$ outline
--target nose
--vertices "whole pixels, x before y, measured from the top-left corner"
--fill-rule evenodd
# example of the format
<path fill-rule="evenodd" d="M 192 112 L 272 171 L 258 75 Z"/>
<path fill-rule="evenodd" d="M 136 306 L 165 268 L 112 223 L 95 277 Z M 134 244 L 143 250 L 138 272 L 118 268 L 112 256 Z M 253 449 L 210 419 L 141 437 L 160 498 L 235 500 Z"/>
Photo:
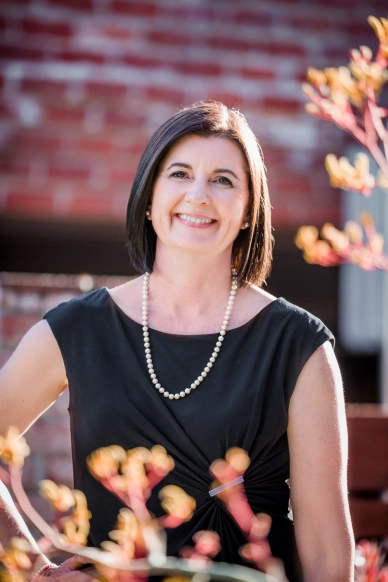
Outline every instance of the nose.
<path fill-rule="evenodd" d="M 194 204 L 203 205 L 209 203 L 208 184 L 206 180 L 202 180 L 198 179 L 199 180 L 194 180 L 190 186 L 186 191 L 185 200 Z"/>

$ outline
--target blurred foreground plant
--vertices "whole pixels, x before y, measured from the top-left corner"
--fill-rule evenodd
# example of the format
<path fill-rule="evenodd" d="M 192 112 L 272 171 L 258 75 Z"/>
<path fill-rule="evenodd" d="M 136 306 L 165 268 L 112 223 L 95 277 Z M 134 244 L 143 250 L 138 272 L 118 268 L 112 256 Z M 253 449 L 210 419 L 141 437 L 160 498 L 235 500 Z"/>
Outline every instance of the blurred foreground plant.
<path fill-rule="evenodd" d="M 333 266 L 341 262 L 355 264 L 367 271 L 372 271 L 378 269 L 388 270 L 388 257 L 383 251 L 384 240 L 381 234 L 376 232 L 373 220 L 369 214 L 361 212 L 360 219 L 361 225 L 353 221 L 347 221 L 343 231 L 339 230 L 329 223 L 325 224 L 321 230 L 322 241 L 318 239 L 319 233 L 317 228 L 313 226 L 301 226 L 295 238 L 295 243 L 303 252 L 303 256 L 306 262 L 326 266 Z"/>
<path fill-rule="evenodd" d="M 167 557 L 164 528 L 173 528 L 190 519 L 196 506 L 195 500 L 178 487 L 170 484 L 160 490 L 161 503 L 166 515 L 156 518 L 148 510 L 146 504 L 152 490 L 174 467 L 174 461 L 161 446 L 156 445 L 150 450 L 140 447 L 127 451 L 118 446 L 103 447 L 91 454 L 87 461 L 90 473 L 127 506 L 120 511 L 115 529 L 109 533 L 110 539 L 101 544 L 102 549 L 86 547 L 90 515 L 84 493 L 46 480 L 40 483 L 40 492 L 49 502 L 54 512 L 54 524 L 49 526 L 31 505 L 22 487 L 21 473 L 25 458 L 30 452 L 28 445 L 15 428 L 10 428 L 6 437 L 0 437 L 1 460 L 9 466 L 9 473 L 0 467 L 0 478 L 10 485 L 21 510 L 43 535 L 37 544 L 46 552 L 53 548 L 68 554 L 76 554 L 87 558 L 94 567 L 93 577 L 112 582 L 138 582 L 152 575 L 170 575 L 169 582 L 191 580 L 200 572 L 201 579 L 249 582 L 287 582 L 280 562 L 272 557 L 267 539 L 271 521 L 268 515 L 255 515 L 248 504 L 242 483 L 224 490 L 220 495 L 228 510 L 247 538 L 247 543 L 241 550 L 242 555 L 264 574 L 251 568 L 214 562 L 210 560 L 220 552 L 220 539 L 214 531 L 200 531 L 195 534 L 193 548 L 184 548 L 181 558 Z M 0 582 L 24 582 L 30 579 L 32 564 L 30 559 L 31 549 L 28 543 L 18 538 L 12 538 L 7 548 L 0 547 Z M 222 486 L 237 477 L 241 479 L 250 462 L 245 451 L 235 448 L 228 451 L 225 459 L 214 462 L 210 470 L 216 480 L 215 486 Z"/>
<path fill-rule="evenodd" d="M 357 546 L 355 563 L 356 567 L 355 572 L 355 582 L 388 582 L 388 567 L 383 567 L 384 557 L 385 557 L 380 548 L 376 543 L 366 540 L 362 540 Z"/>
<path fill-rule="evenodd" d="M 361 152 L 356 155 L 354 167 L 346 157 L 337 158 L 334 154 L 327 154 L 325 165 L 333 187 L 356 192 L 364 196 L 370 196 L 374 187 L 388 189 L 388 133 L 384 121 L 388 116 L 388 109 L 378 105 L 380 93 L 388 78 L 388 19 L 369 16 L 368 21 L 373 28 L 379 40 L 379 46 L 374 61 L 371 49 L 365 46 L 350 51 L 350 62 L 347 67 L 327 68 L 322 71 L 310 67 L 307 72 L 308 83 L 303 83 L 303 91 L 310 101 L 306 106 L 307 112 L 314 116 L 334 123 L 348 133 L 368 151 L 377 164 L 379 171 L 377 176 L 370 174 L 369 159 L 366 153 Z M 354 222 L 348 222 L 344 232 L 336 230 L 332 225 L 325 225 L 320 233 L 323 240 L 318 240 L 318 232 L 315 227 L 307 226 L 301 227 L 296 236 L 296 245 L 304 251 L 304 257 L 306 261 L 326 266 L 348 263 L 356 264 L 366 270 L 382 269 L 388 271 L 388 256 L 383 253 L 383 236 L 375 232 L 372 217 L 364 214 L 361 218 L 367 241 L 363 242 L 363 229 Z M 353 239 L 352 231 L 355 235 L 356 243 Z"/>

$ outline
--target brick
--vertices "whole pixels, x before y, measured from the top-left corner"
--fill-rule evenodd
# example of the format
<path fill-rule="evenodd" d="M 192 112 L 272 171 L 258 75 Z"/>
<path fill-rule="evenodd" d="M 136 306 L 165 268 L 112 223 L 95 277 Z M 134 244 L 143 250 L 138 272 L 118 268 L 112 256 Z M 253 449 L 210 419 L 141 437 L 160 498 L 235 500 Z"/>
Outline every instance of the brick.
<path fill-rule="evenodd" d="M 208 43 L 210 47 L 221 49 L 229 50 L 248 51 L 252 44 L 248 40 L 242 39 L 234 38 L 230 36 L 226 36 L 224 37 L 212 37 L 208 39 Z"/>
<path fill-rule="evenodd" d="M 56 22 L 40 20 L 30 18 L 28 19 L 24 19 L 21 23 L 21 28 L 23 32 L 28 33 L 38 34 L 53 35 L 61 37 L 70 37 L 72 33 L 72 28 L 69 24 L 60 21 Z"/>
<path fill-rule="evenodd" d="M 77 139 L 73 145 L 74 149 L 75 149 L 81 152 L 85 152 L 93 154 L 100 154 L 107 155 L 112 152 L 112 141 L 108 139 L 94 136 L 91 138 L 81 138 Z"/>
<path fill-rule="evenodd" d="M 294 178 L 289 170 L 283 178 L 276 178 L 271 180 L 271 188 L 276 188 L 280 193 L 278 198 L 288 198 L 291 194 L 294 200 L 301 198 L 308 199 L 311 195 L 314 186 L 309 177 L 310 176 Z"/>
<path fill-rule="evenodd" d="M 11 157 L 3 159 L 0 159 L 0 174 L 14 174 L 20 176 L 28 176 L 29 172 L 29 165 L 27 161 L 23 163 L 18 160 L 16 160 Z"/>
<path fill-rule="evenodd" d="M 269 169 L 277 164 L 284 166 L 287 161 L 288 157 L 288 152 L 281 148 L 277 148 L 273 146 L 269 147 L 266 147 L 264 154 L 266 164 Z"/>
<path fill-rule="evenodd" d="M 135 143 L 131 141 L 127 140 L 123 141 L 115 139 L 112 143 L 112 149 L 114 153 L 122 155 L 123 154 L 132 156 L 132 160 L 135 157 L 141 158 L 140 157 L 143 152 L 148 141 L 148 137 L 143 136 L 139 136 Z M 135 163 L 133 167 L 136 167 Z"/>
<path fill-rule="evenodd" d="M 6 122 L 11 120 L 11 119 L 19 121 L 19 118 L 17 110 L 13 108 L 9 105 L 4 104 L 0 104 L 0 119 L 4 120 Z"/>
<path fill-rule="evenodd" d="M 122 169 L 120 170 L 117 169 L 110 172 L 110 176 L 112 181 L 117 182 L 122 182 L 129 185 L 133 182 L 135 174 L 135 170 Z"/>
<path fill-rule="evenodd" d="M 49 94 L 64 94 L 67 86 L 66 82 L 62 81 L 57 81 L 48 79 L 23 78 L 21 82 L 21 91 L 24 92 L 42 93 L 46 95 Z"/>
<path fill-rule="evenodd" d="M 71 8 L 72 10 L 89 11 L 93 11 L 93 0 L 45 0 L 48 4 L 56 7 Z"/>
<path fill-rule="evenodd" d="M 41 215 L 46 216 L 51 214 L 52 210 L 52 198 L 47 195 L 37 193 L 35 194 L 26 192 L 22 190 L 16 191 L 10 188 L 6 202 L 6 211 L 12 213 L 16 213 L 22 216 L 25 215 L 33 215 L 37 216 Z"/>
<path fill-rule="evenodd" d="M 288 57 L 305 57 L 305 51 L 302 46 L 295 44 L 286 44 L 275 42 L 264 42 L 245 39 L 240 39 L 228 37 L 219 37 L 217 38 L 210 38 L 209 43 L 212 47 L 220 49 L 246 51 L 253 50 L 263 54 L 278 55 Z"/>
<path fill-rule="evenodd" d="M 348 51 L 347 48 L 334 46 L 335 47 L 328 47 L 324 49 L 325 62 L 326 62 L 331 66 L 338 66 L 341 64 L 346 65 L 349 61 Z M 331 61 L 335 61 L 334 63 Z"/>
<path fill-rule="evenodd" d="M 186 34 L 182 34 L 174 32 L 157 30 L 151 30 L 147 35 L 147 40 L 160 44 L 165 44 L 171 46 L 186 46 L 190 44 L 190 37 Z"/>
<path fill-rule="evenodd" d="M 11 345 L 16 346 L 29 329 L 39 321 L 39 316 L 25 314 L 21 315 L 13 314 L 3 314 L 1 322 L 1 341 L 6 345 Z"/>
<path fill-rule="evenodd" d="M 295 115 L 299 113 L 303 110 L 303 103 L 295 99 L 289 99 L 278 97 L 274 95 L 273 97 L 264 97 L 261 101 L 262 106 L 267 112 L 278 113 L 289 115 Z"/>
<path fill-rule="evenodd" d="M 105 121 L 106 125 L 110 126 L 114 126 L 121 127 L 126 126 L 132 130 L 136 128 L 140 128 L 144 127 L 147 121 L 145 115 L 138 115 L 135 113 L 109 111 L 105 116 Z"/>
<path fill-rule="evenodd" d="M 215 10 L 204 6 L 186 5 L 175 5 L 171 7 L 167 5 L 163 6 L 161 3 L 159 10 L 160 15 L 166 16 L 180 21 L 183 19 L 190 22 L 197 21 L 218 21 L 230 18 L 230 12 L 222 10 Z"/>
<path fill-rule="evenodd" d="M 257 11 L 249 10 L 240 10 L 236 9 L 232 16 L 232 21 L 237 24 L 246 24 L 254 26 L 264 26 L 272 24 L 274 19 L 273 15 L 270 13 L 266 13 L 261 10 Z"/>
<path fill-rule="evenodd" d="M 173 63 L 172 68 L 179 72 L 183 74 L 192 74 L 200 76 L 209 76 L 213 77 L 221 75 L 221 66 L 216 63 L 208 63 L 202 62 L 202 63 L 186 61 L 187 62 Z"/>
<path fill-rule="evenodd" d="M 128 2 L 127 0 L 111 0 L 111 10 L 118 13 L 132 16 L 143 17 L 151 17 L 157 15 L 158 9 L 155 4 L 132 1 Z"/>
<path fill-rule="evenodd" d="M 35 151 L 41 151 L 46 152 L 46 150 L 50 152 L 59 148 L 61 143 L 61 139 L 60 135 L 50 135 L 38 134 L 34 130 L 34 132 L 30 134 L 25 132 L 19 132 L 12 136 L 11 142 L 13 146 L 17 147 L 18 149 L 23 148 L 32 149 Z"/>
<path fill-rule="evenodd" d="M 240 108 L 243 103 L 243 98 L 241 95 L 221 92 L 209 92 L 208 99 L 216 101 L 220 101 L 228 107 Z"/>
<path fill-rule="evenodd" d="M 299 44 L 286 44 L 274 42 L 275 43 L 257 43 L 252 48 L 263 53 L 267 53 L 271 55 L 277 56 L 292 57 L 298 57 L 302 58 L 306 56 L 306 52 L 304 48 Z"/>
<path fill-rule="evenodd" d="M 88 196 L 90 197 L 82 196 L 76 196 L 71 207 L 71 215 L 74 217 L 82 217 L 87 219 L 98 218 L 103 218 L 104 220 L 112 214 L 112 199 L 107 196 Z"/>
<path fill-rule="evenodd" d="M 301 83 L 301 84 L 307 81 L 307 69 L 302 71 L 301 71 L 294 75 L 294 79 Z"/>
<path fill-rule="evenodd" d="M 308 31 L 317 31 L 319 32 L 326 31 L 333 28 L 329 23 L 329 22 L 322 14 L 322 18 L 314 18 L 303 15 L 287 16 L 282 20 L 282 24 L 285 26 L 294 28 L 300 30 L 300 29 Z"/>
<path fill-rule="evenodd" d="M 161 58 L 142 55 L 140 54 L 127 54 L 123 57 L 122 62 L 129 66 L 149 68 L 157 68 L 163 66 L 165 62 Z"/>
<path fill-rule="evenodd" d="M 49 168 L 49 176 L 54 178 L 58 180 L 84 180 L 88 179 L 90 172 L 90 167 L 81 166 L 77 166 L 77 162 L 74 162 L 68 166 L 52 165 Z"/>
<path fill-rule="evenodd" d="M 177 89 L 172 88 L 168 87 L 160 87 L 154 86 L 146 89 L 146 95 L 150 100 L 159 101 L 165 101 L 173 103 L 180 105 L 184 103 L 185 97 L 185 93 Z"/>
<path fill-rule="evenodd" d="M 46 106 L 44 109 L 45 120 L 50 123 L 53 122 L 58 122 L 67 124 L 70 123 L 81 124 L 84 118 L 85 114 L 83 110 L 62 107 Z"/>
<path fill-rule="evenodd" d="M 371 28 L 368 23 L 366 19 L 358 22 L 352 20 L 342 23 L 341 24 L 341 28 L 345 30 L 351 34 L 361 35 L 365 38 L 372 37 L 373 34 Z M 363 40 L 364 45 L 366 40 Z"/>
<path fill-rule="evenodd" d="M 120 27 L 120 23 L 112 23 L 111 25 L 104 27 L 99 28 L 99 31 L 102 37 L 112 39 L 118 41 L 128 40 L 134 37 L 133 32 L 124 27 Z"/>
<path fill-rule="evenodd" d="M 88 96 L 97 96 L 101 97 L 120 96 L 125 97 L 127 93 L 127 86 L 123 84 L 115 83 L 110 84 L 101 82 L 93 81 L 85 84 L 85 88 Z"/>
<path fill-rule="evenodd" d="M 42 60 L 44 56 L 44 51 L 40 49 L 24 47 L 20 46 L 14 46 L 2 43 L 0 46 L 0 58 L 5 59 L 14 59 L 32 61 L 30 60 L 37 61 Z"/>
<path fill-rule="evenodd" d="M 61 53 L 56 57 L 66 62 L 84 62 L 96 64 L 103 64 L 107 61 L 107 57 L 102 54 L 95 53 L 83 51 L 84 52 L 78 51 L 72 51 L 68 50 Z"/>
<path fill-rule="evenodd" d="M 259 80 L 273 80 L 276 76 L 276 71 L 268 69 L 266 70 L 251 68 L 247 67 L 243 67 L 238 71 L 241 76 L 248 79 Z"/>

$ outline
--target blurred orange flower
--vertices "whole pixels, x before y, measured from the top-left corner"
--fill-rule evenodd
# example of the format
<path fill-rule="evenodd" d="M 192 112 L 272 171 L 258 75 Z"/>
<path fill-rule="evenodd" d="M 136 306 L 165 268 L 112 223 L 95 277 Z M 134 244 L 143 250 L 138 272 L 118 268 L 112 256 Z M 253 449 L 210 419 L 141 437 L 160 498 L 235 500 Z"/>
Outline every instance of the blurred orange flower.
<path fill-rule="evenodd" d="M 24 465 L 24 460 L 30 453 L 30 449 L 24 437 L 20 435 L 20 431 L 15 427 L 9 427 L 5 437 L 0 435 L 0 459 L 5 463 L 9 465 L 14 465 L 19 468 Z"/>
<path fill-rule="evenodd" d="M 86 545 L 90 527 L 89 521 L 91 514 L 87 507 L 87 503 L 85 495 L 80 490 L 74 490 L 75 509 L 72 515 L 68 517 L 62 518 L 63 528 L 64 534 L 69 542 L 79 545 Z"/>
<path fill-rule="evenodd" d="M 352 166 L 347 157 L 340 157 L 339 159 L 333 154 L 327 154 L 325 161 L 325 166 L 330 178 L 331 187 L 354 191 L 366 196 L 370 196 L 372 190 L 375 184 L 375 177 L 371 175 L 369 170 L 370 166 L 368 157 L 364 152 L 356 153 L 354 166 Z"/>
<path fill-rule="evenodd" d="M 63 485 L 56 485 L 53 481 L 49 480 L 42 480 L 39 484 L 39 491 L 42 497 L 48 500 L 52 508 L 57 511 L 61 512 L 65 512 L 75 505 L 74 496 L 71 490 L 67 486 Z"/>
<path fill-rule="evenodd" d="M 29 579 L 29 572 L 32 567 L 32 564 L 28 554 L 32 549 L 30 545 L 24 538 L 12 537 L 9 542 L 9 546 L 5 551 L 0 544 L 0 562 L 6 567 L 6 572 L 1 572 L 1 576 L 2 582 L 24 582 Z"/>
<path fill-rule="evenodd" d="M 191 519 L 193 513 L 196 507 L 196 503 L 195 499 L 188 495 L 184 490 L 177 486 L 173 485 L 168 485 L 160 490 L 159 495 L 162 507 L 168 515 L 176 519 L 181 522 L 185 522 Z"/>

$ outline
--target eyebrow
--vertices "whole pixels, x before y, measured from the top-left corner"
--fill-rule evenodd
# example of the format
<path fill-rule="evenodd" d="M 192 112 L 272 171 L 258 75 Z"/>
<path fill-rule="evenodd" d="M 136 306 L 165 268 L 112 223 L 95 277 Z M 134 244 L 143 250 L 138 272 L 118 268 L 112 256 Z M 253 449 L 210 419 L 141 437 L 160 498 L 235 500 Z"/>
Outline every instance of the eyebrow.
<path fill-rule="evenodd" d="M 214 170 L 214 173 L 228 173 L 234 176 L 237 180 L 239 179 L 237 175 L 231 170 L 226 168 L 218 168 Z M 192 168 L 189 164 L 177 162 L 176 162 L 170 165 L 167 169 L 168 170 L 173 167 L 176 166 L 183 167 L 192 170 Z"/>

